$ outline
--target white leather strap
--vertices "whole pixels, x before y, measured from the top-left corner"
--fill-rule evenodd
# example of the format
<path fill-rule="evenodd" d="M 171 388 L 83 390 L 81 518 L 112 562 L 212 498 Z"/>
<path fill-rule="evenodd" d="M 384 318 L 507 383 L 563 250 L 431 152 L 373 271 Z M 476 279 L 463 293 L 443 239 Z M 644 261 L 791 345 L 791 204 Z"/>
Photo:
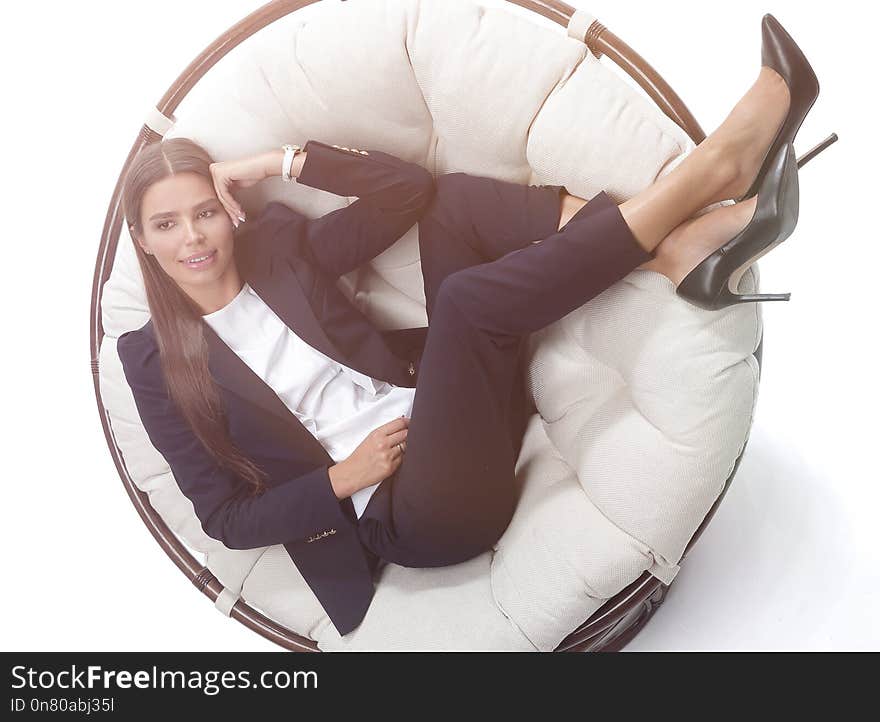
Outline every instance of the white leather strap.
<path fill-rule="evenodd" d="M 596 19 L 596 17 L 578 8 L 571 17 L 567 27 L 567 35 L 582 42 L 585 42 L 586 33 L 590 26 Z"/>
<path fill-rule="evenodd" d="M 171 128 L 176 121 L 176 117 L 172 114 L 170 119 L 161 113 L 156 107 L 151 107 L 144 121 L 145 125 L 160 136 L 164 136 L 167 131 Z"/>
<path fill-rule="evenodd" d="M 231 615 L 232 608 L 239 598 L 239 596 L 228 589 L 224 587 L 218 596 L 214 603 L 215 607 L 227 617 Z"/>
<path fill-rule="evenodd" d="M 294 157 L 303 150 L 301 146 L 294 144 L 284 144 L 281 148 L 285 151 L 282 163 L 282 168 L 281 177 L 284 182 L 289 182 L 293 181 L 293 177 L 291 175 L 291 168 Z"/>

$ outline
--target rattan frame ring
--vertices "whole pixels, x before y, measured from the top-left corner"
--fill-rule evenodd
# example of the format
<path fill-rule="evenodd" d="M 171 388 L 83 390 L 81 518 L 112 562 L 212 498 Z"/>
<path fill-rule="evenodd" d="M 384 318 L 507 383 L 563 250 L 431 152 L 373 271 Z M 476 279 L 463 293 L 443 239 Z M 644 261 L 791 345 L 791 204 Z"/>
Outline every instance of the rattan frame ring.
<path fill-rule="evenodd" d="M 112 195 L 102 231 L 93 280 L 90 315 L 91 370 L 99 413 L 107 442 L 123 484 L 142 519 L 156 540 L 187 578 L 214 603 L 225 589 L 215 576 L 190 553 L 150 505 L 147 494 L 138 489 L 128 474 L 120 451 L 111 432 L 108 415 L 102 400 L 99 378 L 99 352 L 104 333 L 101 314 L 101 298 L 103 287 L 111 273 L 123 221 L 120 203 L 123 180 L 133 158 L 143 145 L 159 140 L 161 136 L 146 123 L 140 130 L 121 171 Z M 627 644 L 650 618 L 664 599 L 669 587 L 646 571 L 637 579 L 607 601 L 562 641 L 555 651 L 617 651 Z M 664 113 L 684 130 L 697 145 L 706 135 L 683 102 L 667 83 L 642 57 L 595 19 L 582 39 L 596 58 L 606 56 L 632 78 Z M 159 119 L 174 119 L 173 113 L 185 96 L 213 65 L 244 40 L 276 20 L 320 0 L 274 0 L 259 8 L 221 35 L 184 70 L 158 102 L 153 114 Z M 229 615 L 266 638 L 287 649 L 297 651 L 320 651 L 314 642 L 277 623 L 239 599 L 231 608 Z M 507 0 L 566 27 L 576 10 L 565 3 L 552 0 Z M 738 468 L 745 449 L 744 445 L 724 488 L 684 550 L 683 560 L 716 512 Z M 755 352 L 760 372 L 763 336 Z"/>

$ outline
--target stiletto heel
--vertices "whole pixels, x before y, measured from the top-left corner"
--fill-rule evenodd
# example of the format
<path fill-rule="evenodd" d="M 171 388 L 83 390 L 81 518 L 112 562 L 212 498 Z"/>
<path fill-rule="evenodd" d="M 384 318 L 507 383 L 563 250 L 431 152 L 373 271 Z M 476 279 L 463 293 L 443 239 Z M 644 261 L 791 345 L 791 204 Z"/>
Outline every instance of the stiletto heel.
<path fill-rule="evenodd" d="M 742 231 L 692 269 L 676 288 L 676 293 L 695 305 L 708 310 L 715 310 L 739 303 L 790 300 L 791 293 L 737 293 L 738 283 L 748 267 L 793 233 L 799 215 L 799 193 L 798 170 L 839 139 L 837 134 L 833 133 L 802 156 L 796 159 L 793 145 L 788 144 L 780 151 L 762 178 L 758 191 L 758 199 L 752 219 Z"/>
<path fill-rule="evenodd" d="M 807 163 L 828 147 L 839 139 L 835 131 L 833 133 L 809 151 L 797 159 L 797 163 L 799 170 Z"/>
<path fill-rule="evenodd" d="M 722 307 L 739 303 L 769 301 L 789 301 L 792 293 L 768 294 L 737 294 L 727 291 L 719 297 L 725 302 Z"/>
<path fill-rule="evenodd" d="M 742 276 L 750 265 L 791 235 L 797 223 L 799 208 L 798 166 L 793 146 L 789 144 L 780 149 L 769 165 L 758 190 L 756 207 L 752 218 L 744 229 L 691 270 L 676 288 L 676 293 L 696 306 L 709 310 L 717 310 L 734 304 L 765 301 L 788 301 L 791 293 L 765 294 L 738 294 L 737 287 Z"/>
<path fill-rule="evenodd" d="M 790 99 L 788 112 L 765 156 L 757 175 L 746 193 L 735 199 L 738 203 L 755 195 L 768 169 L 777 157 L 778 152 L 783 146 L 792 144 L 796 135 L 806 116 L 819 94 L 819 83 L 814 71 L 801 50 L 775 17 L 768 13 L 762 18 L 762 66 L 770 67 L 782 77 L 788 87 Z"/>

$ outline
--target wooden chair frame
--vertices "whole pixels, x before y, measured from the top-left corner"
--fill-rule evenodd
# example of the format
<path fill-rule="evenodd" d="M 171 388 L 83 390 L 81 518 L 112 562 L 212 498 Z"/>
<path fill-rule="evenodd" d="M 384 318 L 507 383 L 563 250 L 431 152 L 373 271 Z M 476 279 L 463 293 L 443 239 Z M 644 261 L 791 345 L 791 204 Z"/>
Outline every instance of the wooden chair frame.
<path fill-rule="evenodd" d="M 111 433 L 108 416 L 101 397 L 99 377 L 99 349 L 104 335 L 100 302 L 104 284 L 110 276 L 124 218 L 120 206 L 123 181 L 133 158 L 144 145 L 160 140 L 161 136 L 145 124 L 141 129 L 129 153 L 113 192 L 103 227 L 93 280 L 90 315 L 91 368 L 99 413 L 107 442 L 123 484 L 142 519 L 156 540 L 187 578 L 214 603 L 224 587 L 218 579 L 189 552 L 149 503 L 148 495 L 137 488 L 127 472 L 121 453 Z M 641 576 L 606 602 L 561 642 L 555 651 L 617 651 L 624 647 L 646 623 L 664 599 L 669 587 L 645 571 Z M 606 55 L 638 84 L 668 117 L 684 129 L 697 145 L 706 135 L 683 102 L 667 83 L 642 57 L 599 22 L 594 20 L 582 38 L 590 51 L 598 58 Z M 319 0 L 273 0 L 247 16 L 220 36 L 184 70 L 158 102 L 156 109 L 165 118 L 173 120 L 173 113 L 185 96 L 213 65 L 243 41 L 277 19 Z M 319 651 L 317 644 L 270 619 L 240 599 L 232 607 L 230 616 L 266 638 L 287 649 L 297 651 Z M 567 27 L 575 9 L 565 3 L 552 0 L 506 0 Z M 741 453 L 721 493 L 690 540 L 682 557 L 686 556 L 714 515 L 739 466 Z M 763 343 L 763 336 L 755 353 L 760 369 Z"/>

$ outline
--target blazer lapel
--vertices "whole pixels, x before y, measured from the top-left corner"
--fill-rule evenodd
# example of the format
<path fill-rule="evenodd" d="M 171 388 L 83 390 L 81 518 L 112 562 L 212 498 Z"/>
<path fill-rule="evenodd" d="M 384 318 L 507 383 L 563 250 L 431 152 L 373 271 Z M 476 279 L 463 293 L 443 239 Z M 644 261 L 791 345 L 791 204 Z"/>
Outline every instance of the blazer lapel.
<path fill-rule="evenodd" d="M 269 412 L 287 421 L 293 415 L 273 390 L 236 355 L 208 324 L 204 322 L 204 329 L 208 345 L 208 365 L 215 382 L 248 401 L 257 404 Z"/>
<path fill-rule="evenodd" d="M 340 355 L 324 332 L 314 315 L 295 273 L 285 273 L 282 284 L 278 264 L 270 263 L 270 268 L 264 272 L 254 271 L 246 279 L 249 284 L 282 321 L 306 342 L 331 358 L 338 360 Z M 317 442 L 267 383 L 254 372 L 217 334 L 209 324 L 203 322 L 209 353 L 208 365 L 213 377 L 218 384 L 248 401 L 257 404 L 269 412 L 288 422 L 293 421 L 313 441 Z"/>
<path fill-rule="evenodd" d="M 300 440 L 299 446 L 319 464 L 334 464 L 333 459 L 323 446 L 287 407 L 273 390 L 236 355 L 207 323 L 203 323 L 209 350 L 209 368 L 215 381 L 223 387 L 247 401 L 254 403 L 281 419 Z M 346 497 L 340 500 L 343 511 L 355 525 L 358 519 L 351 498 Z"/>

